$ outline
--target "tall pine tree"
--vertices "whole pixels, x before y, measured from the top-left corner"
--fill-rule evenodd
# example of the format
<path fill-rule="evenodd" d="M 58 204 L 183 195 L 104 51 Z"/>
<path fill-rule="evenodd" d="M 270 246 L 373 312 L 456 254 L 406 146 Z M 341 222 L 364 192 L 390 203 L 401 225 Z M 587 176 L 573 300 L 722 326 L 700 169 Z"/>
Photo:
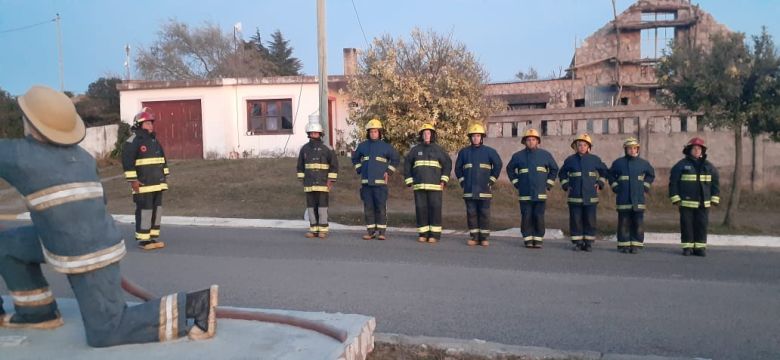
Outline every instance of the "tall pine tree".
<path fill-rule="evenodd" d="M 268 59 L 277 66 L 277 75 L 283 76 L 294 75 L 299 75 L 302 67 L 301 61 L 297 58 L 292 56 L 293 48 L 289 44 L 289 40 L 285 40 L 280 30 L 277 29 L 272 35 L 272 40 L 268 42 L 267 49 L 269 55 Z M 259 40 L 259 34 L 255 34 L 257 35 Z"/>

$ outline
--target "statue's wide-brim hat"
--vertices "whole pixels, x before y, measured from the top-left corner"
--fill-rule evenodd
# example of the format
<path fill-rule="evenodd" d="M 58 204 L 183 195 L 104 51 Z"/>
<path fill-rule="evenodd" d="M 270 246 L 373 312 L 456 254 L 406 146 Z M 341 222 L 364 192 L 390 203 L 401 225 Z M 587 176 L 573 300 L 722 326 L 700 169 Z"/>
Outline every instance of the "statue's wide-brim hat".
<path fill-rule="evenodd" d="M 85 124 L 78 114 L 72 101 L 64 94 L 45 86 L 33 86 L 23 95 L 18 98 L 18 102 L 28 121 L 46 140 L 59 145 L 74 145 L 82 141 L 86 134 Z"/>

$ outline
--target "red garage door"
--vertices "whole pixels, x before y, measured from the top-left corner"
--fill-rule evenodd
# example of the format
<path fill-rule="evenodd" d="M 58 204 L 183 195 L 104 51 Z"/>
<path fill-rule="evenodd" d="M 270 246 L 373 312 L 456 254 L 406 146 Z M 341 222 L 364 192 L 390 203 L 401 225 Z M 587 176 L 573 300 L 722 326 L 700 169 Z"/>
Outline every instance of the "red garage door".
<path fill-rule="evenodd" d="M 143 102 L 142 106 L 151 108 L 152 112 L 156 115 L 155 130 L 157 138 L 163 146 L 167 158 L 174 159 L 203 159 L 202 124 L 201 100 L 175 100 L 173 101 L 163 101 Z"/>

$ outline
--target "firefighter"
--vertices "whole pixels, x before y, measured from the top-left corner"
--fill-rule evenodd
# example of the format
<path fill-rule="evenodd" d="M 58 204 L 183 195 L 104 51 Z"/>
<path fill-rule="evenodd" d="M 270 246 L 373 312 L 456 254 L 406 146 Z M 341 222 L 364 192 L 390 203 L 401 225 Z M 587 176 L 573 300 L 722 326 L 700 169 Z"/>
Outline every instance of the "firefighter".
<path fill-rule="evenodd" d="M 527 248 L 542 248 L 545 231 L 545 212 L 547 193 L 555 184 L 555 179 L 558 174 L 558 167 L 552 155 L 547 151 L 540 148 L 541 139 L 537 130 L 529 129 L 524 132 L 521 142 L 526 148 L 515 153 L 508 164 L 506 169 L 509 179 L 518 191 L 521 214 L 521 228 L 524 244 Z"/>
<path fill-rule="evenodd" d="M 311 238 L 318 237 L 324 239 L 328 234 L 328 212 L 329 192 L 337 179 L 338 171 L 338 161 L 335 152 L 322 141 L 323 127 L 317 122 L 307 124 L 306 131 L 310 141 L 302 147 L 299 154 L 297 165 L 297 178 L 303 182 L 304 190 L 306 195 L 307 211 L 310 227 L 304 237 Z"/>
<path fill-rule="evenodd" d="M 425 123 L 418 131 L 419 143 L 413 147 L 405 157 L 404 168 L 405 184 L 414 190 L 416 218 L 418 229 L 418 242 L 436 243 L 440 239 L 442 230 L 442 193 L 449 179 L 452 163 L 448 154 L 436 142 L 436 132 L 433 125 Z"/>
<path fill-rule="evenodd" d="M 615 160 L 610 167 L 609 176 L 611 188 L 616 194 L 616 209 L 618 213 L 618 228 L 617 232 L 618 242 L 618 252 L 636 254 L 644 247 L 644 212 L 646 208 L 645 199 L 645 193 L 650 190 L 655 177 L 654 169 L 648 161 L 639 157 L 640 146 L 636 138 L 631 137 L 626 139 L 623 145 L 625 155 Z"/>
<path fill-rule="evenodd" d="M 54 298 L 41 271 L 40 263 L 46 262 L 54 271 L 66 274 L 80 309 L 88 345 L 96 347 L 175 340 L 185 334 L 194 340 L 215 336 L 218 286 L 190 294 L 176 293 L 135 305 L 126 304 L 122 289 L 119 262 L 126 253 L 125 243 L 106 207 L 103 188 L 97 174 L 96 161 L 77 144 L 85 137 L 85 127 L 69 97 L 48 87 L 36 86 L 19 98 L 26 135 L 25 139 L 0 139 L 0 177 L 21 193 L 30 212 L 31 225 L 0 232 L 0 272 L 14 300 L 15 313 L 0 317 L 0 326 L 23 329 L 53 329 L 63 324 Z M 5 312 L 0 305 L 0 314 Z"/>
<path fill-rule="evenodd" d="M 570 232 L 574 250 L 592 251 L 592 245 L 595 239 L 596 229 L 597 206 L 599 201 L 599 192 L 607 185 L 608 170 L 606 166 L 598 156 L 591 154 L 592 142 L 591 137 L 584 132 L 576 137 L 571 146 L 575 153 L 566 158 L 559 172 L 559 177 L 562 188 L 569 194 L 567 200 L 570 216 Z"/>
<path fill-rule="evenodd" d="M 470 237 L 466 244 L 470 246 L 480 245 L 489 246 L 488 238 L 490 234 L 490 210 L 491 200 L 493 196 L 491 188 L 499 176 L 502 168 L 502 162 L 497 152 L 492 148 L 483 144 L 486 133 L 483 124 L 474 124 L 469 127 L 467 132 L 471 145 L 460 150 L 457 156 L 455 168 L 455 174 L 464 192 L 463 196 L 466 205 L 467 221 Z"/>
<path fill-rule="evenodd" d="M 367 232 L 362 238 L 367 241 L 376 238 L 381 241 L 386 239 L 387 217 L 386 205 L 388 197 L 388 191 L 387 187 L 389 176 L 396 172 L 399 165 L 399 154 L 394 148 L 383 140 L 383 127 L 380 119 L 371 119 L 365 127 L 367 140 L 359 144 L 352 156 L 352 162 L 355 169 L 361 178 L 361 185 L 360 196 L 364 206 L 364 216 Z"/>
<path fill-rule="evenodd" d="M 123 146 L 122 161 L 125 177 L 130 184 L 135 205 L 135 237 L 138 247 L 144 250 L 150 250 L 159 249 L 165 246 L 164 242 L 158 240 L 160 233 L 163 191 L 168 189 L 166 178 L 169 174 L 169 170 L 166 157 L 161 144 L 156 138 L 154 130 L 155 117 L 150 108 L 144 107 L 142 111 L 135 115 L 132 128 L 133 133 L 127 140 Z"/>
<path fill-rule="evenodd" d="M 669 186 L 669 195 L 672 203 L 679 206 L 682 248 L 684 257 L 692 255 L 700 256 L 706 256 L 707 233 L 709 209 L 711 205 L 719 205 L 720 200 L 719 175 L 715 166 L 707 160 L 707 148 L 703 139 L 694 136 L 686 145 L 683 150 L 685 157 L 674 165 L 671 171 Z"/>

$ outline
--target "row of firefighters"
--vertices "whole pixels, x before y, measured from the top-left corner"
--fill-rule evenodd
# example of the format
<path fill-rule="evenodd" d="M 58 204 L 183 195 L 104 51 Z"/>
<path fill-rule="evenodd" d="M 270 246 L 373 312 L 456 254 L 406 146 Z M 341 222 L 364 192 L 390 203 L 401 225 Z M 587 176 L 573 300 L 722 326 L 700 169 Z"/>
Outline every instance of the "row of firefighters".
<path fill-rule="evenodd" d="M 570 218 L 569 229 L 574 250 L 591 251 L 596 235 L 596 215 L 600 191 L 609 186 L 616 194 L 616 206 L 618 214 L 618 250 L 624 253 L 638 253 L 644 246 L 644 212 L 646 208 L 645 196 L 655 179 L 654 169 L 649 162 L 639 156 L 640 143 L 634 138 L 627 138 L 623 144 L 625 155 L 615 160 L 609 169 L 597 155 L 591 153 L 593 143 L 589 134 L 581 134 L 570 144 L 575 153 L 566 158 L 560 169 L 550 153 L 540 147 L 541 137 L 536 129 L 527 129 L 522 138 L 523 150 L 515 152 L 506 167 L 506 173 L 518 192 L 521 215 L 521 231 L 525 247 L 542 248 L 545 232 L 545 207 L 548 193 L 559 179 L 561 188 L 566 192 Z M 706 256 L 708 209 L 720 202 L 718 170 L 706 159 L 706 147 L 702 138 L 693 138 L 683 148 L 684 157 L 672 168 L 669 185 L 669 199 L 679 207 L 683 255 Z M 436 129 L 430 124 L 425 124 L 418 130 L 419 141 L 405 156 L 403 169 L 404 183 L 413 189 L 419 243 L 437 243 L 442 235 L 442 196 L 453 169 L 451 158 L 436 142 Z M 504 166 L 497 152 L 483 143 L 486 133 L 482 124 L 473 124 L 468 129 L 470 145 L 459 151 L 454 167 L 455 176 L 463 190 L 469 233 L 468 246 L 489 246 L 491 191 Z M 363 240 L 386 239 L 387 218 L 388 178 L 399 170 L 400 157 L 397 151 L 383 139 L 383 125 L 379 119 L 371 119 L 366 126 L 366 140 L 359 144 L 351 159 L 362 185 L 360 191 L 367 231 Z M 310 228 L 305 237 L 326 238 L 328 233 L 328 194 L 338 176 L 338 165 L 336 153 L 322 141 L 322 128 L 318 123 L 307 124 L 306 131 L 310 140 L 300 151 L 297 166 L 297 178 L 303 182 Z"/>

